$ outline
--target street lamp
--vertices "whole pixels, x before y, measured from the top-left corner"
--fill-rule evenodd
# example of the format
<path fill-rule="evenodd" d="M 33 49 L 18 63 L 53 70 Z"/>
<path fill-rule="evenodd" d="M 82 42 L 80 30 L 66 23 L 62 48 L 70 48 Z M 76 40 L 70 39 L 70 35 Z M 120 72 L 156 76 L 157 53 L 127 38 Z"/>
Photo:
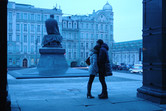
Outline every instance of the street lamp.
<path fill-rule="evenodd" d="M 36 46 L 36 67 L 37 65 L 37 47 L 38 43 L 38 39 L 37 37 L 35 42 Z"/>

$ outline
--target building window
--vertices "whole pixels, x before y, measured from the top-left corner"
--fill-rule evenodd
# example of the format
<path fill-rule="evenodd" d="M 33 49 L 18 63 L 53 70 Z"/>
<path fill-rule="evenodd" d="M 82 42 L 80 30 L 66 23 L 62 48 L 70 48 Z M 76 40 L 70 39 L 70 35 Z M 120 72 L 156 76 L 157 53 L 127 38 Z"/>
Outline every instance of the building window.
<path fill-rule="evenodd" d="M 9 31 L 12 31 L 12 23 L 9 23 Z"/>
<path fill-rule="evenodd" d="M 71 43 L 68 43 L 68 48 L 71 48 Z"/>
<path fill-rule="evenodd" d="M 19 42 L 20 40 L 20 35 L 16 35 L 16 41 Z"/>
<path fill-rule="evenodd" d="M 24 24 L 24 31 L 27 31 L 27 24 Z"/>
<path fill-rule="evenodd" d="M 89 25 L 87 23 L 86 26 L 87 30 L 89 27 Z"/>
<path fill-rule="evenodd" d="M 9 12 L 9 19 L 12 19 L 12 12 Z"/>
<path fill-rule="evenodd" d="M 59 16 L 56 16 L 56 19 L 58 23 L 59 21 Z"/>
<path fill-rule="evenodd" d="M 81 52 L 81 58 L 84 58 L 84 54 L 85 53 Z"/>
<path fill-rule="evenodd" d="M 16 19 L 19 20 L 20 18 L 20 13 L 17 13 L 16 15 Z"/>
<path fill-rule="evenodd" d="M 44 32 L 46 32 L 46 27 L 44 25 L 43 29 L 44 27 Z"/>
<path fill-rule="evenodd" d="M 81 33 L 81 37 L 83 40 L 84 33 Z"/>
<path fill-rule="evenodd" d="M 98 24 L 96 24 L 96 30 L 98 30 Z"/>
<path fill-rule="evenodd" d="M 91 38 L 93 38 L 93 34 L 91 34 Z"/>
<path fill-rule="evenodd" d="M 66 48 L 66 44 L 64 42 L 63 44 L 63 48 Z"/>
<path fill-rule="evenodd" d="M 23 18 L 23 13 L 21 13 L 21 21 Z"/>
<path fill-rule="evenodd" d="M 76 49 L 76 43 L 74 43 L 73 48 Z"/>
<path fill-rule="evenodd" d="M 113 30 L 113 26 L 111 24 L 110 26 L 110 30 L 112 31 Z"/>
<path fill-rule="evenodd" d="M 32 44 L 31 49 L 31 53 L 34 53 L 34 46 Z"/>
<path fill-rule="evenodd" d="M 63 28 L 67 28 L 67 25 L 65 20 L 63 23 Z"/>
<path fill-rule="evenodd" d="M 86 44 L 86 48 L 90 47 L 89 46 L 87 42 Z"/>
<path fill-rule="evenodd" d="M 74 52 L 74 59 L 76 59 L 76 52 Z"/>
<path fill-rule="evenodd" d="M 93 24 L 91 24 L 91 28 L 93 29 Z"/>
<path fill-rule="evenodd" d="M 31 20 L 34 20 L 34 14 L 31 14 Z"/>
<path fill-rule="evenodd" d="M 9 65 L 12 65 L 12 58 L 9 58 Z"/>
<path fill-rule="evenodd" d="M 18 54 L 19 51 L 19 47 L 20 49 L 19 45 L 16 45 L 16 51 Z"/>
<path fill-rule="evenodd" d="M 37 32 L 40 32 L 40 25 L 37 25 Z"/>
<path fill-rule="evenodd" d="M 105 36 L 106 40 L 108 37 L 107 33 Z"/>
<path fill-rule="evenodd" d="M 24 43 L 27 43 L 27 35 L 24 35 Z"/>
<path fill-rule="evenodd" d="M 96 39 L 100 38 L 99 37 L 97 33 L 96 35 Z"/>
<path fill-rule="evenodd" d="M 93 43 L 91 43 L 91 48 L 93 48 Z"/>
<path fill-rule="evenodd" d="M 24 20 L 27 20 L 27 13 L 24 13 Z"/>
<path fill-rule="evenodd" d="M 69 33 L 69 38 L 67 39 L 72 39 L 72 35 L 73 34 Z"/>
<path fill-rule="evenodd" d="M 86 38 L 88 38 L 88 32 L 86 35 Z"/>
<path fill-rule="evenodd" d="M 9 34 L 9 41 L 12 41 L 12 34 Z"/>
<path fill-rule="evenodd" d="M 105 25 L 105 29 L 107 32 L 108 28 L 108 25 Z"/>
<path fill-rule="evenodd" d="M 30 20 L 30 13 L 28 13 L 28 20 Z"/>
<path fill-rule="evenodd" d="M 83 23 L 81 23 L 81 28 L 83 28 Z"/>
<path fill-rule="evenodd" d="M 19 51 L 19 45 L 15 45 L 14 48 L 14 52 L 18 53 Z"/>
<path fill-rule="evenodd" d="M 35 25 L 31 24 L 31 32 L 34 32 L 34 26 Z"/>
<path fill-rule="evenodd" d="M 16 31 L 20 31 L 20 24 L 16 24 Z"/>
<path fill-rule="evenodd" d="M 34 65 L 34 59 L 32 57 L 31 61 L 31 65 Z"/>
<path fill-rule="evenodd" d="M 66 33 L 64 31 L 63 33 L 63 39 L 67 38 L 66 37 Z"/>
<path fill-rule="evenodd" d="M 18 57 L 16 60 L 16 65 L 19 66 L 20 64 L 20 59 Z"/>
<path fill-rule="evenodd" d="M 41 19 L 41 17 L 39 13 L 37 16 L 37 20 L 40 21 Z"/>
<path fill-rule="evenodd" d="M 69 52 L 69 59 L 71 59 L 71 52 Z"/>
<path fill-rule="evenodd" d="M 31 43 L 34 43 L 34 35 L 31 35 Z"/>
<path fill-rule="evenodd" d="M 86 58 L 88 58 L 88 52 L 86 52 Z"/>
<path fill-rule="evenodd" d="M 46 21 L 48 16 L 46 15 L 44 15 L 44 21 Z"/>
<path fill-rule="evenodd" d="M 24 46 L 24 53 L 27 53 L 27 46 Z"/>
<path fill-rule="evenodd" d="M 8 50 L 11 54 L 12 50 L 12 46 L 10 44 L 8 47 Z"/>
<path fill-rule="evenodd" d="M 83 42 L 82 44 L 81 42 L 81 48 L 85 47 L 84 46 Z"/>
<path fill-rule="evenodd" d="M 101 24 L 101 30 L 103 30 L 103 24 Z"/>
<path fill-rule="evenodd" d="M 72 25 L 70 21 L 68 24 L 68 28 L 72 28 Z"/>
<path fill-rule="evenodd" d="M 40 36 L 37 36 L 37 40 L 39 44 L 40 42 Z"/>
<path fill-rule="evenodd" d="M 101 39 L 103 39 L 103 34 L 101 34 Z"/>
<path fill-rule="evenodd" d="M 77 26 L 77 23 L 74 23 L 74 27 L 76 30 Z"/>
<path fill-rule="evenodd" d="M 75 36 L 78 34 L 74 33 L 74 39 L 78 38 Z"/>

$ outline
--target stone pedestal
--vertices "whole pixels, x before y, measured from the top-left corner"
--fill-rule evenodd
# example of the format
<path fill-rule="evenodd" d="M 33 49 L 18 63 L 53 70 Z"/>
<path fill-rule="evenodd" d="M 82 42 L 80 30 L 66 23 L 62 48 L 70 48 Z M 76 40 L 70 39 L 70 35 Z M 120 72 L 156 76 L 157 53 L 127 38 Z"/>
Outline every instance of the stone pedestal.
<path fill-rule="evenodd" d="M 136 91 L 138 91 L 137 96 L 148 100 L 162 104 L 166 104 L 166 0 L 143 0 L 143 12 L 144 16 L 143 21 L 143 86 Z"/>
<path fill-rule="evenodd" d="M 40 49 L 39 48 L 40 56 L 41 54 L 40 58 L 37 68 L 39 72 L 39 74 L 46 75 L 58 75 L 63 74 L 67 71 L 68 67 L 64 54 L 65 54 L 65 49 L 61 48 L 48 47 L 44 47 Z"/>

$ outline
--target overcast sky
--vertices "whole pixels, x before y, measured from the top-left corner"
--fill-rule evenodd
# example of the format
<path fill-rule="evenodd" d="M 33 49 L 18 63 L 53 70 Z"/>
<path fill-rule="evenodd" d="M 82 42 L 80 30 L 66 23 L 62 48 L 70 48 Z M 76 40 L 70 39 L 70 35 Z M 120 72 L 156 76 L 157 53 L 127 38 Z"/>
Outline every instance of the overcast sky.
<path fill-rule="evenodd" d="M 57 5 L 59 9 L 59 4 L 61 8 L 63 13 L 66 14 L 74 14 L 72 15 L 79 14 L 77 15 L 86 14 L 90 14 L 94 11 L 92 10 L 99 10 L 103 8 L 107 1 L 112 5 L 114 14 L 114 38 L 115 42 L 120 42 L 125 41 L 142 39 L 142 0 L 8 0 L 18 3 L 35 5 L 33 6 L 43 8 L 47 8 L 51 9 Z"/>

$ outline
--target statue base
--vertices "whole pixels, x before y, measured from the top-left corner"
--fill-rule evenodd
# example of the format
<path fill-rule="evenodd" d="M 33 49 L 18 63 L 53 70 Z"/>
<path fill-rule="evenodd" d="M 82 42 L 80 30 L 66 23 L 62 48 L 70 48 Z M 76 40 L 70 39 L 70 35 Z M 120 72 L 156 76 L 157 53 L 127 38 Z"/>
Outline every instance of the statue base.
<path fill-rule="evenodd" d="M 37 68 L 39 72 L 39 74 L 46 75 L 57 75 L 66 73 L 67 69 L 68 69 L 68 65 L 64 55 L 65 53 L 65 49 L 61 48 L 49 47 L 44 47 L 40 49 L 39 48 L 40 56 L 41 54 L 40 58 Z"/>

